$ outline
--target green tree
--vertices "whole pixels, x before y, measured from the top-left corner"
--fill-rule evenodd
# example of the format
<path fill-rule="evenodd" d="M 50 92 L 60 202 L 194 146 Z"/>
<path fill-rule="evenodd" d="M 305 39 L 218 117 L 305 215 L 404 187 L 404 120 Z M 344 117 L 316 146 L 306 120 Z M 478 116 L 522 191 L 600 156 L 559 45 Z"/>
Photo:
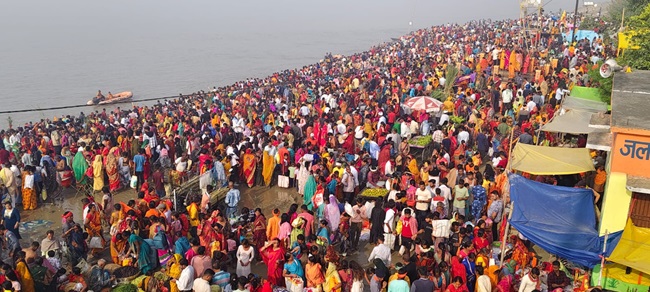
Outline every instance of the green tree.
<path fill-rule="evenodd" d="M 627 26 L 627 30 L 636 32 L 630 41 L 632 46 L 638 46 L 638 49 L 627 49 L 621 59 L 623 63 L 634 69 L 646 70 L 650 70 L 650 4 L 646 4 L 640 14 L 630 17 Z"/>
<path fill-rule="evenodd" d="M 603 14 L 603 19 L 609 23 L 614 27 L 614 31 L 620 27 L 621 19 L 623 15 L 623 11 L 625 11 L 625 17 L 628 18 L 640 14 L 647 5 L 650 4 L 650 0 L 612 0 L 610 4 L 608 4 L 606 10 L 607 12 Z"/>
<path fill-rule="evenodd" d="M 600 93 L 601 100 L 609 105 L 611 102 L 611 98 L 613 82 L 613 77 L 607 78 L 603 78 L 600 74 L 600 70 L 598 69 L 592 69 L 588 71 L 588 74 L 593 86 L 599 89 Z M 598 68 L 602 65 L 602 62 L 598 63 Z"/>
<path fill-rule="evenodd" d="M 444 89 L 445 99 L 448 97 L 453 95 L 453 88 L 455 84 L 456 79 L 458 76 L 460 72 L 459 68 L 457 66 L 450 63 L 447 66 L 445 74 L 445 80 L 446 78 Z"/>
<path fill-rule="evenodd" d="M 583 17 L 580 23 L 579 27 L 580 29 L 589 30 L 597 30 L 601 31 L 603 29 L 603 25 L 592 16 L 588 15 Z"/>

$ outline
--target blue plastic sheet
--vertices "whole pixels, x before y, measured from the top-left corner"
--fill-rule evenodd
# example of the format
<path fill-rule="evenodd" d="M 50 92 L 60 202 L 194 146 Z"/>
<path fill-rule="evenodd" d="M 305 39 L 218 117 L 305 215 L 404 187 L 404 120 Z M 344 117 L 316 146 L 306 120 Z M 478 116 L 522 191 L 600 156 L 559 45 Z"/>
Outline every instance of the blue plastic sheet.
<path fill-rule="evenodd" d="M 603 249 L 604 237 L 599 237 L 596 224 L 596 217 L 593 202 L 594 198 L 592 190 L 555 186 L 532 181 L 515 174 L 509 175 L 511 198 L 514 203 L 514 207 L 510 224 L 525 237 L 548 252 L 577 264 L 590 268 L 599 263 Z M 610 255 L 620 238 L 621 232 L 609 235 L 606 254 Z"/>
<path fill-rule="evenodd" d="M 578 41 L 582 40 L 586 38 L 591 42 L 595 37 L 599 37 L 599 34 L 592 30 L 576 30 L 576 40 Z M 572 32 L 567 32 L 569 33 L 562 33 L 563 36 L 566 40 L 571 41 L 572 37 Z"/>

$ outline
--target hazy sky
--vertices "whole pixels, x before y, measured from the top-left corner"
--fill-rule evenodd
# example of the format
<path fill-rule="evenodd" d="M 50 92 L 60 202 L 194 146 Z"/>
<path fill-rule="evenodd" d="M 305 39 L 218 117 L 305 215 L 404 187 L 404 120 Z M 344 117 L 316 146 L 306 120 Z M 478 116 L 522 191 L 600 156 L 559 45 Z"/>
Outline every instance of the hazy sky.
<path fill-rule="evenodd" d="M 236 0 L 232 1 L 210 0 L 181 1 L 175 0 L 121 0 L 107 1 L 37 0 L 32 1 L 3 1 L 0 5 L 0 33 L 4 35 L 21 34 L 12 39 L 43 37 L 81 38 L 85 41 L 119 41 L 119 39 L 107 40 L 100 36 L 107 31 L 134 34 L 158 34 L 171 31 L 202 32 L 213 30 L 227 30 L 237 32 L 263 31 L 275 29 L 300 31 L 329 29 L 336 30 L 354 25 L 358 28 L 393 28 L 407 25 L 412 20 L 414 28 L 449 22 L 463 22 L 470 19 L 490 18 L 495 19 L 519 17 L 519 0 L 325 0 L 277 0 L 273 1 L 257 0 Z M 573 10 L 574 4 L 573 0 L 545 0 L 547 11 L 561 9 Z M 39 31 L 52 31 L 52 27 L 58 30 L 46 36 L 39 35 Z M 19 30 L 11 29 L 20 26 Z"/>
<path fill-rule="evenodd" d="M 123 0 L 101 1 L 61 0 L 0 1 L 0 97 L 7 106 L 14 109 L 82 104 L 99 89 L 116 92 L 128 90 L 135 93 L 134 99 L 174 95 L 227 84 L 250 77 L 263 77 L 279 70 L 294 68 L 317 62 L 325 53 L 348 54 L 365 50 L 372 46 L 417 29 L 450 22 L 462 23 L 472 19 L 494 19 L 515 18 L 519 17 L 519 0 L 253 0 Z M 571 0 L 544 0 L 546 11 L 573 10 L 575 3 Z M 31 115 L 14 116 L 14 120 L 29 119 Z"/>

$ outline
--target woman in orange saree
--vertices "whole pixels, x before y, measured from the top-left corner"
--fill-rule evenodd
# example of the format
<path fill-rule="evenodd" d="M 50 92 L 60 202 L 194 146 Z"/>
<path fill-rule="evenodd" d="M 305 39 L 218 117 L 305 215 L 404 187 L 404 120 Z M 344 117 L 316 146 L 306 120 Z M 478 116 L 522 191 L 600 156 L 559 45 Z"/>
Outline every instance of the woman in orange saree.
<path fill-rule="evenodd" d="M 514 50 L 512 50 L 508 58 L 508 70 L 509 72 L 508 77 L 510 78 L 514 78 L 515 76 L 515 71 L 516 71 L 518 66 L 517 64 L 516 55 L 516 51 Z"/>
<path fill-rule="evenodd" d="M 96 205 L 91 205 L 87 215 L 84 221 L 85 226 L 92 243 L 92 238 L 97 237 L 101 238 L 101 244 L 102 248 L 92 248 L 91 251 L 92 255 L 94 256 L 100 253 L 105 245 L 105 239 L 103 238 L 102 231 L 101 215 L 98 210 Z"/>
<path fill-rule="evenodd" d="M 256 168 L 257 164 L 257 160 L 251 149 L 246 149 L 246 153 L 242 156 L 243 160 L 243 172 L 244 178 L 248 186 L 251 187 L 254 185 L 255 179 Z"/>
<path fill-rule="evenodd" d="M 34 166 L 27 166 L 22 173 L 22 201 L 24 210 L 35 210 L 37 206 L 37 195 L 35 190 L 34 181 L 34 174 L 33 176 Z"/>
<path fill-rule="evenodd" d="M 118 147 L 112 147 L 109 151 L 106 159 L 106 163 L 105 170 L 109 180 L 109 186 L 111 193 L 119 189 L 121 185 L 120 177 L 118 169 L 118 165 L 119 149 Z"/>
<path fill-rule="evenodd" d="M 120 260 L 120 256 L 125 254 L 128 242 L 126 238 L 123 238 L 122 233 L 117 233 L 111 238 L 110 247 L 110 251 L 111 257 L 114 263 L 120 265 L 122 264 L 122 261 Z"/>

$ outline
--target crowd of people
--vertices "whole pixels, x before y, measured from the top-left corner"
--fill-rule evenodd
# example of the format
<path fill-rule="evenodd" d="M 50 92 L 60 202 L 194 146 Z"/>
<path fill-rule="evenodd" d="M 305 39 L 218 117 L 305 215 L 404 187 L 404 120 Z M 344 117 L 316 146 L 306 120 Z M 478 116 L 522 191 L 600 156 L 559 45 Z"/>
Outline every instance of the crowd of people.
<path fill-rule="evenodd" d="M 87 278 L 78 265 L 101 257 L 103 249 L 109 248 L 112 264 L 137 267 L 142 274 L 139 288 L 145 291 L 270 291 L 279 287 L 291 291 L 369 291 L 530 292 L 536 290 L 561 290 L 574 283 L 561 269 L 561 263 L 542 264 L 525 239 L 515 236 L 507 239 L 512 248 L 501 264 L 493 249 L 493 242 L 501 241 L 505 227 L 504 210 L 509 201 L 506 171 L 511 143 L 554 144 L 556 136 L 537 133 L 540 126 L 551 119 L 566 90 L 575 85 L 591 86 L 587 71 L 613 52 L 600 38 L 572 42 L 556 37 L 564 22 L 544 17 L 537 19 L 541 32 L 523 39 L 517 20 L 472 22 L 462 25 L 444 25 L 416 31 L 399 39 L 350 56 L 328 55 L 319 63 L 194 94 L 146 106 L 61 117 L 0 131 L 0 173 L 4 206 L 2 230 L 11 261 L 1 266 L 3 287 L 8 291 L 104 290 L 117 280 L 106 272 L 107 259 L 99 259 Z M 47 238 L 24 249 L 19 245 L 20 204 L 25 211 L 39 208 L 43 195 L 65 184 L 91 188 L 79 220 L 69 211 L 62 215 L 62 247 L 54 231 L 48 231 Z M 295 188 L 303 199 L 285 210 L 274 209 L 267 218 L 261 209 L 240 205 L 240 187 L 273 186 Z M 170 199 L 168 185 L 178 185 L 195 175 L 201 176 L 201 193 L 189 195 L 182 206 L 175 206 Z M 434 112 L 412 110 L 402 106 L 406 98 L 434 95 L 444 92 L 442 110 Z M 433 151 L 430 157 L 413 157 L 409 140 L 417 136 L 431 136 Z M 138 196 L 125 202 L 113 201 L 113 193 L 131 186 Z M 214 188 L 229 188 L 223 203 L 211 204 L 209 192 Z M 387 196 L 364 198 L 359 194 L 365 188 L 386 188 Z M 588 182 L 596 191 L 605 184 L 602 167 Z M 251 266 L 259 262 L 266 266 L 266 275 L 253 274 Z M 552 177 L 536 178 L 547 183 L 563 183 Z M 61 261 L 70 262 L 71 269 L 62 268 Z M 355 260 L 368 251 L 367 261 Z M 372 249 L 365 250 L 363 241 L 368 241 Z M 452 67 L 458 74 L 448 78 Z"/>

